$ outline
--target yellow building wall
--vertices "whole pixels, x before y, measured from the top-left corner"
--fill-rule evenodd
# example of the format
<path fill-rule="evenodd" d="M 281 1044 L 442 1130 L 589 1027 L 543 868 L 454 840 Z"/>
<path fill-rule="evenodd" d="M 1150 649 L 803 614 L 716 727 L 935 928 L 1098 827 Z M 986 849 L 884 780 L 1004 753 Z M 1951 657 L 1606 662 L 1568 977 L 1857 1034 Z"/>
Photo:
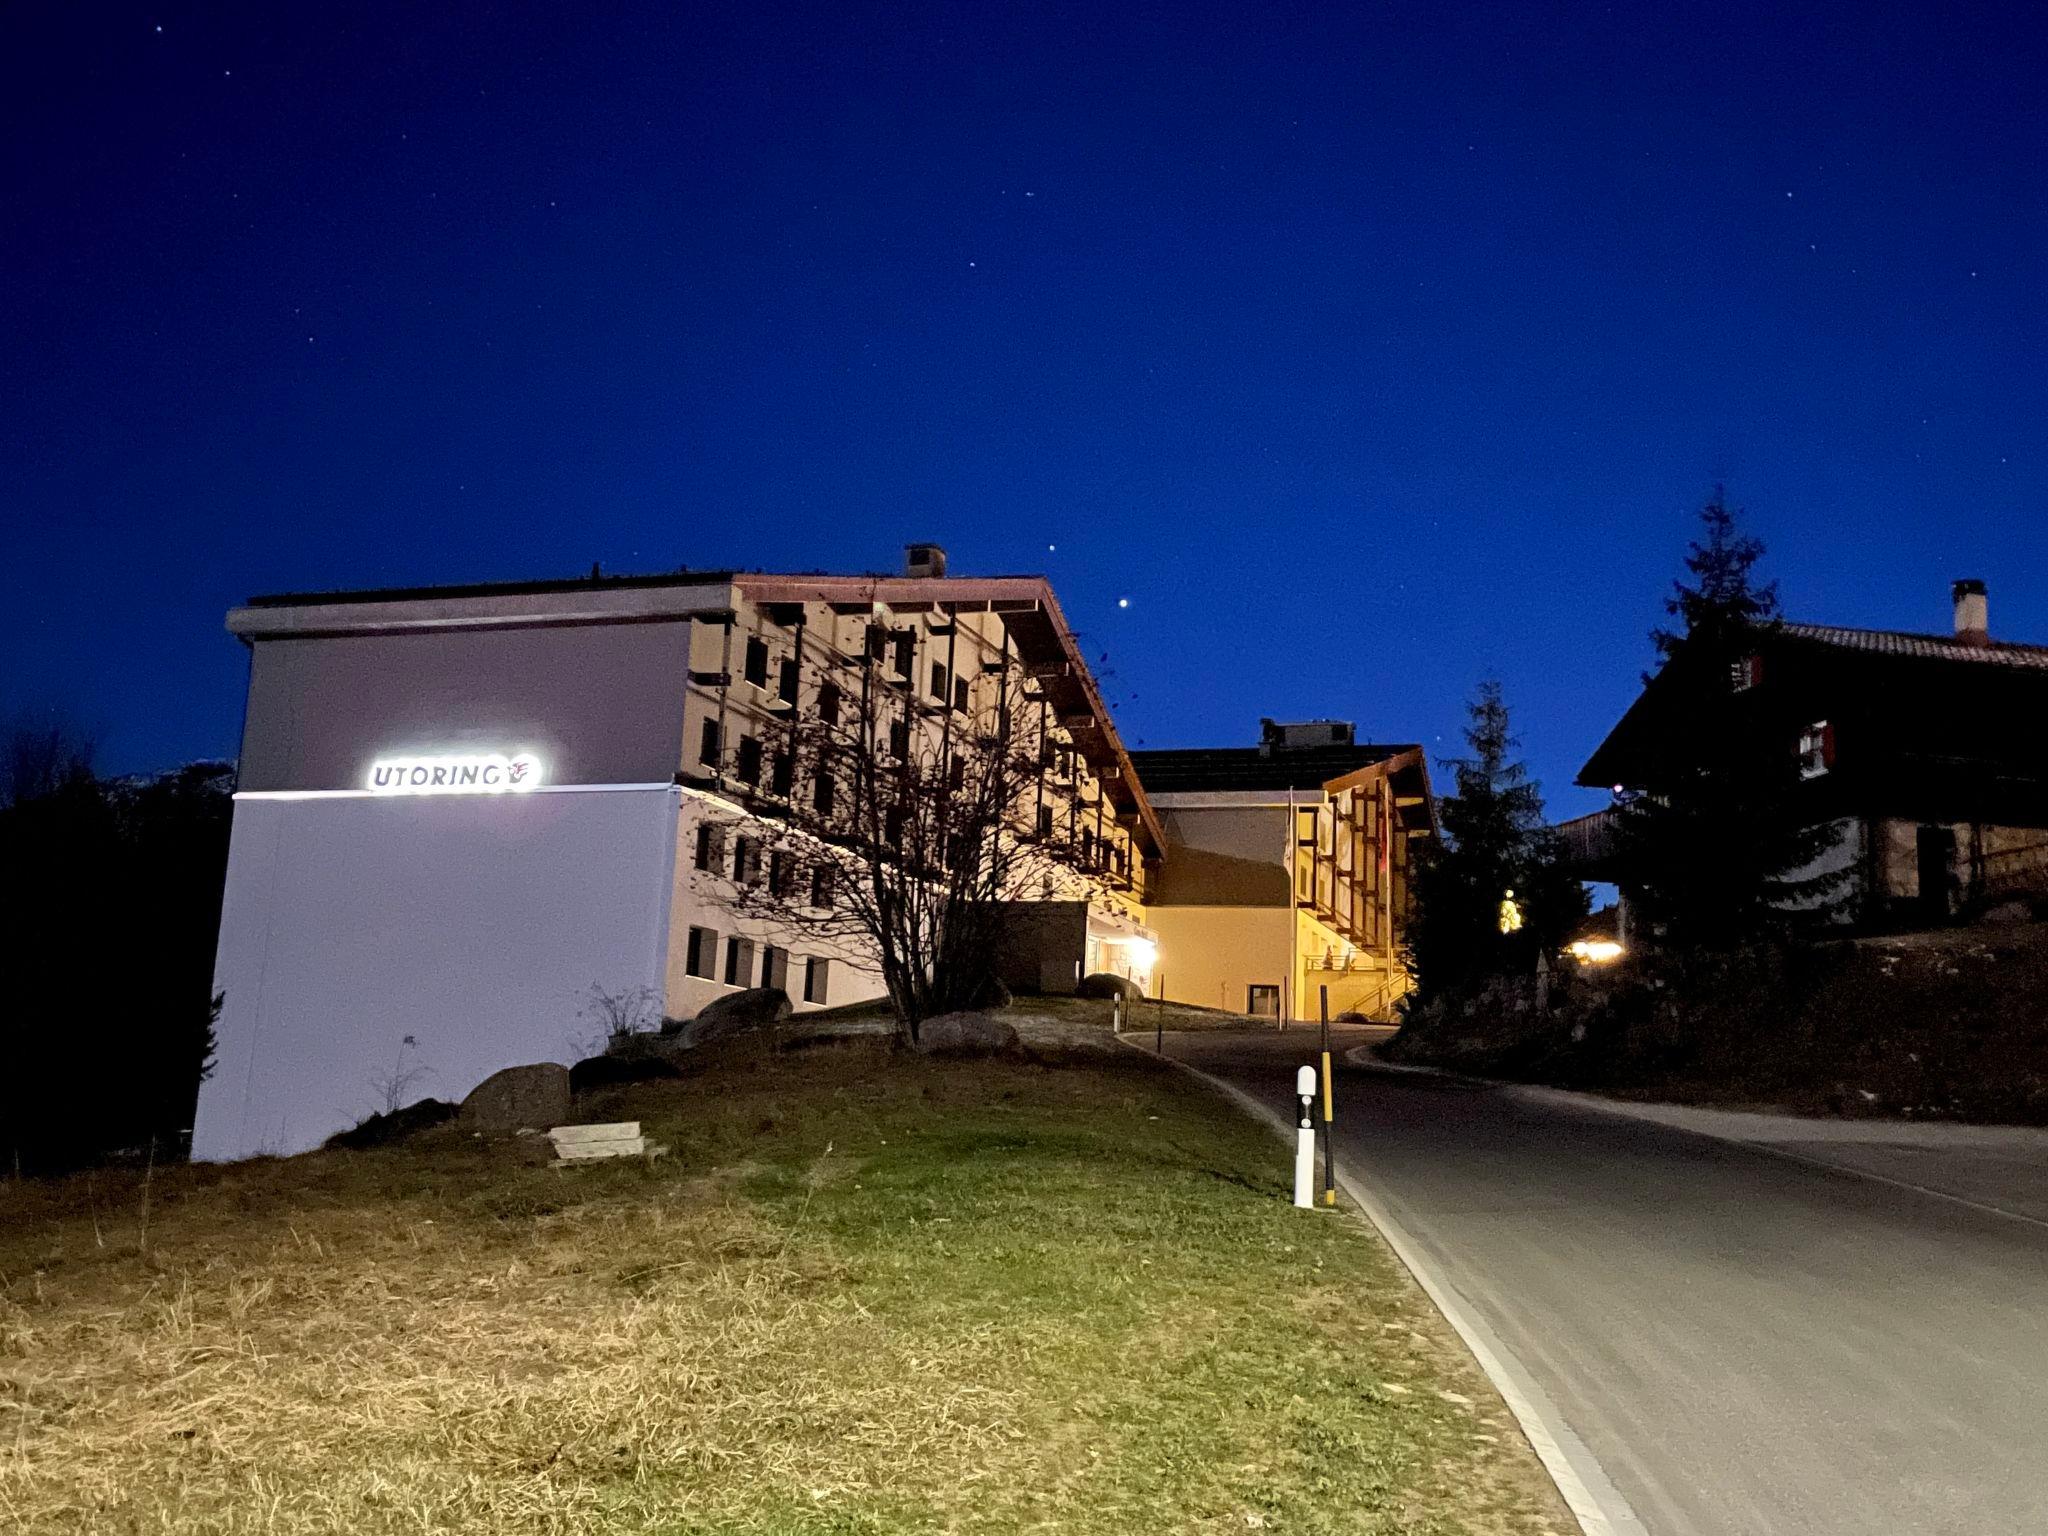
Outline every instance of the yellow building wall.
<path fill-rule="evenodd" d="M 1397 958 L 1390 969 L 1384 953 L 1358 950 L 1308 912 L 1271 907 L 1154 906 L 1146 910 L 1146 922 L 1158 935 L 1157 972 L 1168 1000 L 1238 1013 L 1246 1012 L 1250 985 L 1285 986 L 1284 1003 L 1288 1018 L 1313 1021 L 1319 1017 L 1322 987 L 1328 986 L 1330 1017 L 1356 1011 L 1375 1019 L 1387 1018 L 1393 1002 L 1407 991 L 1411 982 Z"/>
<path fill-rule="evenodd" d="M 1397 956 L 1390 963 L 1385 951 L 1360 949 L 1307 911 L 1297 911 L 1297 960 L 1294 996 L 1299 999 L 1292 1016 L 1308 1020 L 1318 1019 L 1322 1004 L 1321 989 L 1327 986 L 1329 1014 L 1333 1020 L 1348 1012 L 1359 1012 L 1374 1020 L 1389 1019 L 1392 1003 L 1407 992 L 1411 981 Z"/>
<path fill-rule="evenodd" d="M 1290 966 L 1298 952 L 1288 908 L 1156 906 L 1146 909 L 1146 923 L 1159 935 L 1155 975 L 1168 1000 L 1240 1013 L 1246 1011 L 1248 987 L 1253 983 L 1278 986 L 1288 983 Z"/>

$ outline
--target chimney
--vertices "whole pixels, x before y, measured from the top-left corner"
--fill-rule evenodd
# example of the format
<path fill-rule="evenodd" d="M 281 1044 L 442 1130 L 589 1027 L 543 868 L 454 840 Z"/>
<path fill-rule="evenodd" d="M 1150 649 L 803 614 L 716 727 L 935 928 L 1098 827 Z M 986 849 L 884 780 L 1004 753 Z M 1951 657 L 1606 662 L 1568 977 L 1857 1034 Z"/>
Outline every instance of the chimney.
<path fill-rule="evenodd" d="M 1989 645 L 1988 620 L 1988 600 L 1985 581 L 1976 579 L 1956 580 L 1952 586 L 1955 638 L 1960 643 L 1977 646 Z"/>
<path fill-rule="evenodd" d="M 912 543 L 905 546 L 905 571 L 907 576 L 914 579 L 929 578 L 944 578 L 946 574 L 946 554 L 943 547 L 934 543 Z"/>

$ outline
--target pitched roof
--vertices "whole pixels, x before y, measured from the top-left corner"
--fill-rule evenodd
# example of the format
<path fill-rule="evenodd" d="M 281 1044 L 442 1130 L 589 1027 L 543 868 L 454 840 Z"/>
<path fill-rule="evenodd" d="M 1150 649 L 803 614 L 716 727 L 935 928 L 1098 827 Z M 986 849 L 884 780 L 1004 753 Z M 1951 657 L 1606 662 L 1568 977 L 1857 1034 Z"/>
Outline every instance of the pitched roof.
<path fill-rule="evenodd" d="M 1964 641 L 1952 636 L 1785 622 L 1777 631 L 1786 637 L 1883 656 L 2048 669 L 2048 646 L 1992 640 L 1981 644 Z"/>
<path fill-rule="evenodd" d="M 1266 749 L 1255 747 L 1134 751 L 1129 756 L 1146 790 L 1152 794 L 1320 789 L 1331 781 L 1420 749 L 1412 744 L 1356 744 Z"/>

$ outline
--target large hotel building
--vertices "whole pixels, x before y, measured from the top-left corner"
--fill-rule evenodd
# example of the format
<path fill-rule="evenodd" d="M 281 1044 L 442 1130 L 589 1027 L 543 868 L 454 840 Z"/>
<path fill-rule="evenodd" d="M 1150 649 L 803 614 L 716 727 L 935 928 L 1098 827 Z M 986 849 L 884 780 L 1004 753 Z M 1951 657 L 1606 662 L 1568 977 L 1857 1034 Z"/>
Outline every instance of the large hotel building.
<path fill-rule="evenodd" d="M 1268 838 L 1172 770 L 1171 813 L 1148 799 L 1149 772 L 1126 751 L 1051 590 L 1042 577 L 949 577 L 937 548 L 915 545 L 900 577 L 700 573 L 265 597 L 233 610 L 227 625 L 250 648 L 250 683 L 215 986 L 224 995 L 217 1063 L 200 1094 L 193 1155 L 221 1160 L 312 1147 L 394 1094 L 459 1098 L 491 1072 L 521 1062 L 577 1059 L 594 1045 L 596 996 L 641 998 L 651 1016 L 687 1017 L 738 987 L 778 986 L 803 1010 L 879 996 L 881 979 L 861 956 L 731 899 L 761 851 L 724 830 L 815 790 L 773 746 L 791 718 L 836 710 L 851 687 L 882 691 L 894 745 L 998 712 L 1029 743 L 1043 783 L 1021 782 L 1020 827 L 1043 829 L 1057 803 L 1067 845 L 1083 852 L 1017 893 L 1002 975 L 1018 991 L 1068 992 L 1088 973 L 1117 973 L 1148 994 L 1235 1011 L 1301 1013 L 1316 975 L 1340 979 L 1343 1006 L 1384 1009 L 1405 984 L 1396 937 L 1406 902 L 1407 838 L 1430 833 L 1426 781 L 1412 748 L 1309 754 L 1282 771 L 1285 814 Z M 1292 761 L 1283 727 L 1251 753 Z M 1264 864 L 1275 878 L 1235 879 Z"/>

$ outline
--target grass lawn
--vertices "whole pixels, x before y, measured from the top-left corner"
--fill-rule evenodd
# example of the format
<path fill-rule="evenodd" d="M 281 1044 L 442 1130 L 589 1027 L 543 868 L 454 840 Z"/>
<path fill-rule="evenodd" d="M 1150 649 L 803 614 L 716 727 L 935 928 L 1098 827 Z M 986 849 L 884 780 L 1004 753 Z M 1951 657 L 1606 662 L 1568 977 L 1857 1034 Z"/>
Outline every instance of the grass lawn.
<path fill-rule="evenodd" d="M 1289 1209 L 1285 1150 L 1270 1133 L 1172 1070 L 1131 1054 L 1072 1063 L 926 1061 L 859 1041 L 768 1059 L 740 1046 L 686 1079 L 619 1088 L 579 1104 L 579 1119 L 640 1118 L 674 1153 L 657 1161 L 551 1169 L 530 1140 L 487 1145 L 446 1127 L 398 1148 L 157 1173 L 144 1236 L 139 1174 L 0 1186 L 0 1528 L 12 1532 L 540 1533 L 1219 1532 L 1564 1532 L 1571 1523 L 1511 1420 L 1419 1292 L 1359 1219 Z"/>

